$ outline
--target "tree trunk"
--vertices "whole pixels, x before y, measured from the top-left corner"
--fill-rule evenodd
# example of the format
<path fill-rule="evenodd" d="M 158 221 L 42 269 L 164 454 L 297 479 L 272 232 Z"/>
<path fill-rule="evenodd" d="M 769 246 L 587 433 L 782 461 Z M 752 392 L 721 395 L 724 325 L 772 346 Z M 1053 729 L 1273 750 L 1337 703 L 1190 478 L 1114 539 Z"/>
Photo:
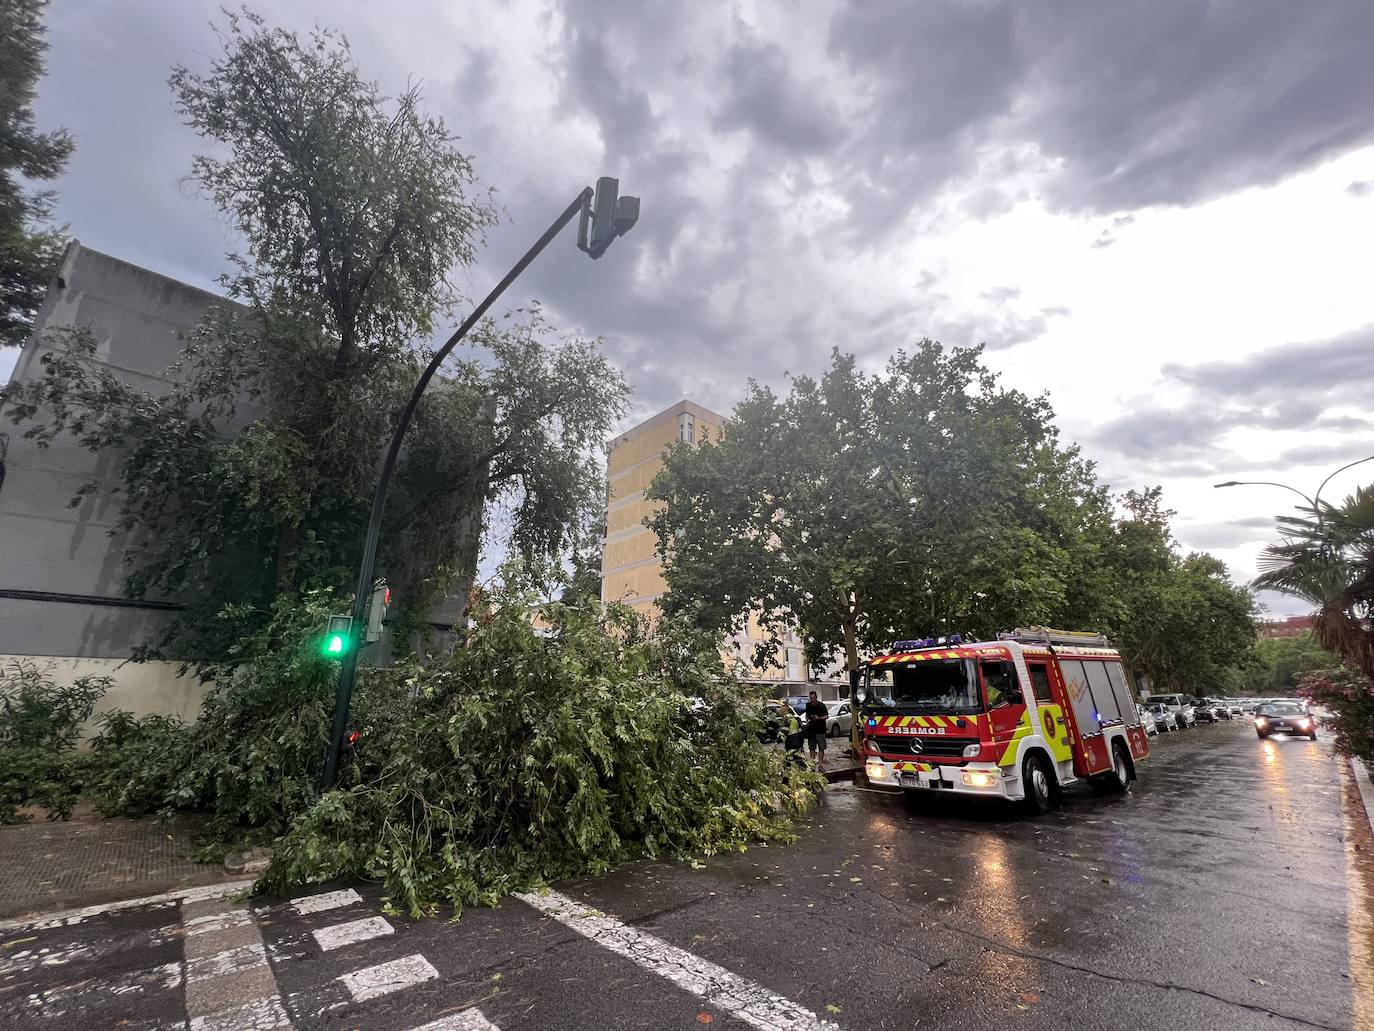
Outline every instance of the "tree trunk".
<path fill-rule="evenodd" d="M 274 596 L 280 596 L 292 590 L 295 580 L 299 546 L 299 527 L 293 522 L 284 522 L 278 525 L 276 544 L 276 570 Z"/>
<path fill-rule="evenodd" d="M 862 759 L 862 740 L 861 723 L 853 688 L 854 680 L 853 674 L 860 669 L 860 662 L 857 641 L 857 598 L 852 598 L 849 592 L 841 590 L 840 595 L 842 610 L 841 626 L 843 631 L 846 660 L 846 669 L 851 686 L 850 698 L 851 720 L 850 747 L 856 759 Z"/>

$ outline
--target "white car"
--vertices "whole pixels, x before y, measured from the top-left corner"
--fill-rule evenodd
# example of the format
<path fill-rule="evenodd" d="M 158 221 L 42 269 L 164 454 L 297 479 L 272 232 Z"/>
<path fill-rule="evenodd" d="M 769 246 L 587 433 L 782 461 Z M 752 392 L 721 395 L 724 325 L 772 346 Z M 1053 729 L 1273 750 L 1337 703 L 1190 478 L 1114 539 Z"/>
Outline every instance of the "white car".
<path fill-rule="evenodd" d="M 852 725 L 852 709 L 850 701 L 846 700 L 824 702 L 829 712 L 826 723 L 827 735 L 832 738 L 850 735 Z"/>
<path fill-rule="evenodd" d="M 1154 715 L 1150 710 L 1141 705 L 1137 705 L 1140 722 L 1147 735 L 1158 735 L 1160 732 L 1158 724 Z"/>

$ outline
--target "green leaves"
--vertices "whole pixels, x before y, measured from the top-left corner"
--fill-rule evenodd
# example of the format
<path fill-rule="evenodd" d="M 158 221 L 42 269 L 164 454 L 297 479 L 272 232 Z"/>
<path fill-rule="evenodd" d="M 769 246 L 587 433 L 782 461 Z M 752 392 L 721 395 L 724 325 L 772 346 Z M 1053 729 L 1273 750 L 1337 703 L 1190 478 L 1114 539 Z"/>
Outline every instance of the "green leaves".
<path fill-rule="evenodd" d="M 757 745 L 752 707 L 721 665 L 718 643 L 688 627 L 665 621 L 651 640 L 641 618 L 624 606 L 602 613 L 555 603 L 540 610 L 551 630 L 538 633 L 527 616 L 532 595 L 511 587 L 484 600 L 475 611 L 476 626 L 447 662 L 404 672 L 416 695 L 370 729 L 354 787 L 332 793 L 292 822 L 261 885 L 271 890 L 335 876 L 381 873 L 396 905 L 418 915 L 439 905 L 487 904 L 509 890 L 579 873 L 601 871 L 636 856 L 708 853 L 743 848 L 751 841 L 786 837 L 785 814 L 799 812 L 811 799 L 809 776 L 783 770 L 779 756 Z M 695 695 L 706 703 L 695 712 L 688 702 Z"/>

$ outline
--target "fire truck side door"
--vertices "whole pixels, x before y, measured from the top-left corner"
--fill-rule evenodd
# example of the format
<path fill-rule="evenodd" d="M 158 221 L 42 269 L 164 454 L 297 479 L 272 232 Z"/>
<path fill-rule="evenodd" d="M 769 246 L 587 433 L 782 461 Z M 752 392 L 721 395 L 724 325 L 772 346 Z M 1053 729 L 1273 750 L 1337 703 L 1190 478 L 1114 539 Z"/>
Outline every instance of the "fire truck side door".
<path fill-rule="evenodd" d="M 1037 717 L 1041 724 L 1040 729 L 1056 762 L 1068 761 L 1072 755 L 1070 740 L 1071 733 L 1064 714 L 1064 709 L 1056 697 L 1052 685 L 1053 670 L 1050 664 L 1043 660 L 1027 660 L 1027 667 L 1036 701 Z"/>
<path fill-rule="evenodd" d="M 1026 702 L 1013 663 L 1005 660 L 983 660 L 979 665 L 983 681 L 992 740 L 995 745 L 1007 745 L 1006 751 L 999 757 L 999 765 L 1008 765 L 1015 761 L 1015 749 L 1008 744 L 1029 732 Z"/>

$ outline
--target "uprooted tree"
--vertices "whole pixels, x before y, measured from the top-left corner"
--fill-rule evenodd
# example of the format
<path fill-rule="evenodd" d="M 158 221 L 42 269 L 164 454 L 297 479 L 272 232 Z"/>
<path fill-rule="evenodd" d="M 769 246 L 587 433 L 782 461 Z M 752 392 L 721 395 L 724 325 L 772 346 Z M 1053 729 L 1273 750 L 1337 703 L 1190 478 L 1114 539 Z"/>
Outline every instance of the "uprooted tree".
<path fill-rule="evenodd" d="M 178 109 L 188 124 L 215 145 L 215 155 L 195 158 L 191 178 L 218 207 L 245 241 L 222 284 L 233 301 L 212 314 L 189 339 L 165 395 L 140 391 L 99 363 L 94 339 L 79 330 L 53 333 L 41 380 L 12 389 L 6 406 L 40 443 L 67 431 L 88 448 L 118 453 L 123 481 L 119 528 L 131 534 L 129 595 L 186 597 L 191 607 L 152 651 L 200 662 L 222 658 L 267 618 L 275 598 L 348 583 L 356 563 L 381 448 L 428 355 L 420 345 L 459 301 L 447 278 L 451 269 L 470 263 L 495 214 L 445 123 L 424 111 L 416 88 L 390 100 L 358 73 L 345 40 L 323 29 L 303 40 L 246 12 L 228 16 L 221 55 L 203 75 L 178 66 L 170 78 Z M 599 504 L 599 476 L 591 458 L 622 406 L 626 386 L 592 341 L 557 342 L 536 307 L 475 328 L 473 357 L 449 362 L 419 409 L 398 469 L 383 531 L 381 561 L 412 624 L 433 600 L 472 576 L 489 503 L 512 508 L 511 543 L 526 557 L 559 553 Z"/>

